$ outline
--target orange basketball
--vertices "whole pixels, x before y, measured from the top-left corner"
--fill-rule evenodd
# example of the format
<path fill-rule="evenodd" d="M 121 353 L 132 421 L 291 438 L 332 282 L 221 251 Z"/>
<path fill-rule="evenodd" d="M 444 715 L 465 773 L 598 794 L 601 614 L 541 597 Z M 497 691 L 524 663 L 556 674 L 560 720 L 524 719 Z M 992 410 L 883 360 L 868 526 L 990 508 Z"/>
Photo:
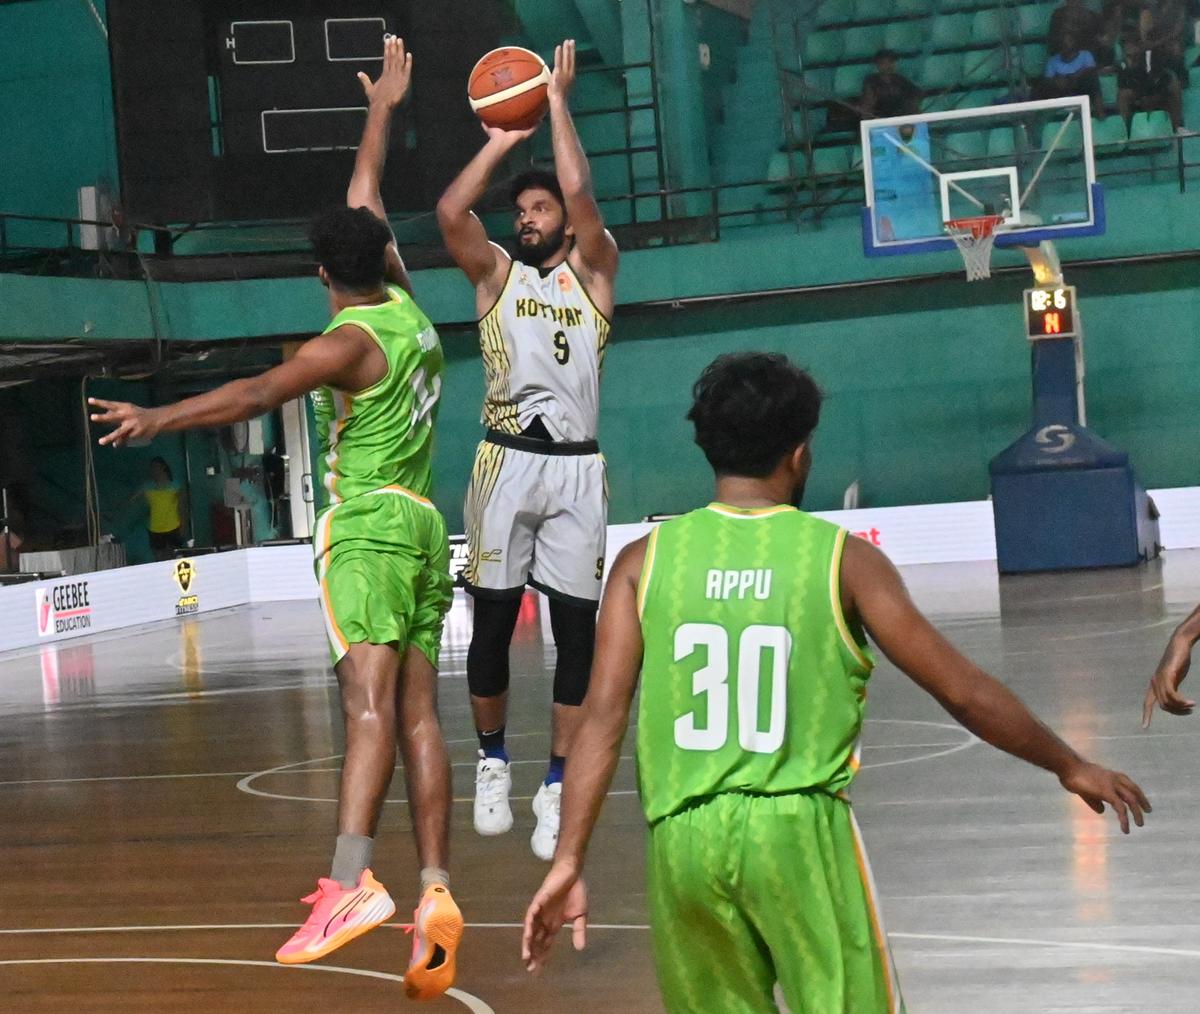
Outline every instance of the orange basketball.
<path fill-rule="evenodd" d="M 537 54 L 521 47 L 500 47 L 486 54 L 476 63 L 469 77 L 468 96 L 471 107 L 486 125 L 507 130 L 522 130 L 534 126 L 545 113 L 547 106 L 547 87 L 550 80 L 550 69 Z"/>

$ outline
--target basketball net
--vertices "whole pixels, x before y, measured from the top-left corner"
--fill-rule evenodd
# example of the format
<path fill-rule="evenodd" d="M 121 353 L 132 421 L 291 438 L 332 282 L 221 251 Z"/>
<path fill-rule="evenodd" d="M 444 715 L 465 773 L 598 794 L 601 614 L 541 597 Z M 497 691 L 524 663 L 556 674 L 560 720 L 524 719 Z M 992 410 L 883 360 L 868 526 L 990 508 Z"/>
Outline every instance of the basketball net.
<path fill-rule="evenodd" d="M 1004 217 L 999 215 L 983 215 L 946 220 L 945 227 L 963 257 L 968 281 L 984 280 L 990 277 L 991 258 L 996 232 L 1003 225 Z"/>

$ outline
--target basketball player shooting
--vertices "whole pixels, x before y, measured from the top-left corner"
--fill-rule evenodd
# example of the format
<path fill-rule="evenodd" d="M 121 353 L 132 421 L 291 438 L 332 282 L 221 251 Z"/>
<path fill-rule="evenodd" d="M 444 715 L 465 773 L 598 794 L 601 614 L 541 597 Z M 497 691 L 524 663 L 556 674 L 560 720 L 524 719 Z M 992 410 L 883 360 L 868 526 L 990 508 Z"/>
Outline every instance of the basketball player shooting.
<path fill-rule="evenodd" d="M 318 459 L 323 497 L 314 546 L 323 613 L 341 696 L 346 742 L 338 805 L 337 835 L 330 873 L 304 901 L 313 907 L 308 919 L 275 955 L 284 964 L 315 962 L 393 916 L 396 904 L 370 871 L 375 832 L 400 747 L 421 870 L 412 959 L 403 981 L 410 998 L 439 997 L 453 982 L 463 919 L 448 890 L 451 769 L 436 709 L 437 666 L 443 620 L 452 599 L 446 523 L 427 497 L 431 484 L 432 436 L 441 384 L 443 353 L 435 328 L 413 300 L 407 274 L 385 217 L 379 190 L 392 116 L 409 89 L 412 61 L 399 38 L 386 38 L 383 73 L 376 82 L 360 74 L 369 107 L 346 206 L 325 211 L 310 229 L 321 281 L 327 287 L 333 319 L 322 334 L 305 342 L 293 358 L 255 378 L 240 380 L 175 404 L 152 408 L 91 398 L 94 422 L 116 427 L 99 441 L 111 447 L 166 432 L 217 427 L 263 415 L 312 391 L 321 450 Z"/>
<path fill-rule="evenodd" d="M 716 502 L 670 521 L 622 551 L 613 568 L 600 616 L 595 666 L 564 785 L 562 834 L 553 866 L 527 911 L 522 955 L 531 971 L 540 967 L 565 920 L 572 921 L 577 949 L 586 941 L 586 893 L 580 879 L 586 849 L 617 764 L 639 675 L 641 687 L 636 749 L 641 800 L 649 826 L 648 893 L 656 968 L 665 1006 L 673 1014 L 712 1011 L 764 1014 L 778 1010 L 772 993 L 778 982 L 791 1011 L 899 1014 L 903 1009 L 866 859 L 847 793 L 857 771 L 867 685 L 874 663 L 867 632 L 894 664 L 979 738 L 1049 772 L 1097 813 L 1110 806 L 1125 833 L 1151 809 L 1140 788 L 1124 775 L 1086 761 L 1037 719 L 1014 694 L 959 653 L 915 607 L 896 569 L 879 549 L 797 508 L 812 464 L 811 436 L 818 422 L 821 394 L 811 377 L 780 355 L 749 353 L 718 357 L 700 376 L 689 417 L 716 479 Z"/>
<path fill-rule="evenodd" d="M 509 759 L 504 739 L 510 676 L 509 649 L 526 584 L 547 594 L 557 655 L 553 694 L 553 736 L 548 773 L 532 804 L 538 822 L 530 843 L 538 858 L 551 860 L 557 842 L 561 778 L 589 678 L 605 552 L 607 511 L 605 465 L 597 444 L 599 383 L 613 306 L 619 252 L 593 196 L 589 167 L 567 105 L 575 75 L 575 42 L 569 39 L 557 48 L 547 94 L 556 172 L 525 171 L 510 186 L 517 246 L 513 258 L 489 239 L 473 208 L 483 199 L 493 175 L 511 151 L 538 128 L 514 131 L 485 127 L 488 142 L 442 196 L 436 213 L 448 250 L 475 288 L 487 388 L 482 415 L 487 432 L 477 454 L 464 508 L 470 556 L 463 577 L 474 602 L 474 628 L 468 656 L 468 682 L 479 741 L 474 826 L 481 835 L 500 835 L 512 829 Z"/>

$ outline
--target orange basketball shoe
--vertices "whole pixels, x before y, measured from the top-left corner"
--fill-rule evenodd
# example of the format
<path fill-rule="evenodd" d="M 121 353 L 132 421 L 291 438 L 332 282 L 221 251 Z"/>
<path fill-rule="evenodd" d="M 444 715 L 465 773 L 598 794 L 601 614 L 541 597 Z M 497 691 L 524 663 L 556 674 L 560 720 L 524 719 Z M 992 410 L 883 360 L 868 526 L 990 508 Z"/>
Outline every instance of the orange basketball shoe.
<path fill-rule="evenodd" d="M 383 923 L 395 913 L 395 904 L 385 889 L 373 876 L 370 870 L 364 870 L 356 887 L 344 890 L 336 880 L 319 878 L 317 890 L 301 900 L 314 907 L 307 920 L 275 954 L 277 962 L 287 964 L 300 964 L 320 959 L 345 944 Z"/>
<path fill-rule="evenodd" d="M 456 971 L 456 951 L 463 933 L 464 925 L 462 916 L 447 887 L 441 884 L 434 884 L 426 889 L 414 914 L 414 942 L 412 959 L 404 977 L 406 993 L 410 999 L 425 1000 L 437 998 L 453 985 Z"/>

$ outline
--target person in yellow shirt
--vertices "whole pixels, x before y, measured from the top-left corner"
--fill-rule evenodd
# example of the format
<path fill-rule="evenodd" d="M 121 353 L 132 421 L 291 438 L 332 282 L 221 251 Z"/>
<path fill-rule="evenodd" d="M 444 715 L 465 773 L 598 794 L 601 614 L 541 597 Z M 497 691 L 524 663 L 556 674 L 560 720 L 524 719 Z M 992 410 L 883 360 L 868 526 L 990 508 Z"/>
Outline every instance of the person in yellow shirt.
<path fill-rule="evenodd" d="M 148 531 L 150 545 L 155 561 L 169 560 L 176 549 L 184 544 L 183 528 L 186 520 L 186 507 L 179 485 L 174 482 L 171 468 L 162 457 L 154 457 L 150 463 L 151 480 L 141 491 L 149 508 Z"/>

